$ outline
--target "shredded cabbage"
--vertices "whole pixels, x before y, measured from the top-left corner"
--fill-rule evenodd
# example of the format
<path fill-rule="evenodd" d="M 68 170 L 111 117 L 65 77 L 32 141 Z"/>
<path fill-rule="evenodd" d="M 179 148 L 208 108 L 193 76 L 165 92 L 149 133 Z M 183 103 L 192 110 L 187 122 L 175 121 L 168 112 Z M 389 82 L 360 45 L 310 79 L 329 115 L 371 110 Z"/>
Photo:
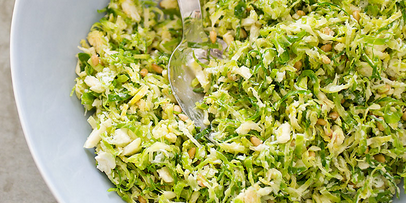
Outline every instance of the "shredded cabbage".
<path fill-rule="evenodd" d="M 225 41 L 228 47 L 223 59 L 210 58 L 208 64 L 194 63 L 199 73 L 193 85 L 196 91 L 205 93 L 204 101 L 195 105 L 204 112 L 207 129 L 199 130 L 177 105 L 170 88 L 167 67 L 170 55 L 181 40 L 182 26 L 176 0 L 163 0 L 158 4 L 149 0 L 112 0 L 104 10 L 106 16 L 93 25 L 86 40 L 82 40 L 76 70 L 77 76 L 74 91 L 86 110 L 92 113 L 88 120 L 93 129 L 85 144 L 85 148 L 95 148 L 97 168 L 106 174 L 115 187 L 108 190 L 117 192 L 126 202 L 232 202 L 236 203 L 283 202 L 391 202 L 394 195 L 399 195 L 399 182 L 406 177 L 406 81 L 406 4 L 404 0 L 229 0 L 203 0 L 202 4 L 205 29 L 207 33 Z"/>

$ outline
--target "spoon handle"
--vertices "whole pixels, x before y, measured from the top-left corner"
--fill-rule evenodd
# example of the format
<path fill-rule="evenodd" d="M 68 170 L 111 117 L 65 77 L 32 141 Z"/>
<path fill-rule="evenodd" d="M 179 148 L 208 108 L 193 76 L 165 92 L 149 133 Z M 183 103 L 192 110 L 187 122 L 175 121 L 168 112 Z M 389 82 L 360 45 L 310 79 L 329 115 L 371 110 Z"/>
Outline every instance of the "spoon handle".
<path fill-rule="evenodd" d="M 181 15 L 183 20 L 186 18 L 190 17 L 197 18 L 201 18 L 201 15 L 198 15 L 201 13 L 200 2 L 199 0 L 178 0 L 178 3 Z M 197 12 L 197 15 L 193 16 L 194 13 Z"/>
<path fill-rule="evenodd" d="M 204 34 L 203 26 L 202 21 L 202 14 L 199 0 L 177 0 L 178 2 L 179 7 L 182 19 L 183 27 L 183 39 L 189 42 L 194 42 L 198 43 L 203 41 L 203 38 L 208 38 Z"/>

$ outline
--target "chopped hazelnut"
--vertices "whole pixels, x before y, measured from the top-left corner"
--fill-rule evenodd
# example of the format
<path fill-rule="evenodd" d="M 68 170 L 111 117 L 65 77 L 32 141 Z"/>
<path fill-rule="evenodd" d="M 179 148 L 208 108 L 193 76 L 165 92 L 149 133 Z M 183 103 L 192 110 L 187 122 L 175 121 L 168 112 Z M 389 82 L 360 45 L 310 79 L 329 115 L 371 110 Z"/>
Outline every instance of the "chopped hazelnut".
<path fill-rule="evenodd" d="M 257 146 L 261 144 L 262 144 L 262 140 L 261 140 L 255 136 L 252 136 L 250 139 L 251 143 L 255 146 Z"/>
<path fill-rule="evenodd" d="M 215 43 L 217 39 L 217 32 L 215 30 L 211 30 L 210 33 L 210 39 L 212 43 Z"/>
<path fill-rule="evenodd" d="M 326 55 L 322 55 L 322 62 L 325 64 L 330 64 L 331 63 L 331 59 L 327 56 Z"/>
<path fill-rule="evenodd" d="M 385 157 L 381 154 L 377 154 L 375 155 L 374 156 L 375 160 L 379 161 L 377 162 L 385 163 L 386 161 Z"/>
<path fill-rule="evenodd" d="M 319 118 L 317 121 L 317 124 L 322 125 L 322 126 L 327 125 L 327 121 L 323 119 Z"/>
<path fill-rule="evenodd" d="M 196 148 L 194 147 L 193 147 L 189 149 L 188 152 L 189 158 L 192 159 L 194 158 L 196 152 Z"/>
<path fill-rule="evenodd" d="M 144 68 L 140 71 L 141 76 L 144 77 L 148 74 L 148 70 Z"/>
<path fill-rule="evenodd" d="M 340 115 L 336 112 L 331 112 L 329 115 L 330 118 L 334 120 L 336 120 L 339 116 Z"/>
<path fill-rule="evenodd" d="M 152 64 L 152 68 L 156 73 L 161 74 L 163 70 L 163 68 L 155 64 Z"/>
<path fill-rule="evenodd" d="M 296 14 L 300 16 L 305 16 L 306 15 L 304 11 L 300 10 L 298 10 L 297 9 Z"/>
<path fill-rule="evenodd" d="M 178 114 L 178 117 L 183 121 L 185 121 L 189 119 L 188 116 L 187 116 L 184 114 Z"/>
<path fill-rule="evenodd" d="M 361 17 L 360 14 L 360 11 L 359 10 L 355 10 L 352 15 L 356 21 L 357 19 L 358 23 Z"/>
<path fill-rule="evenodd" d="M 322 46 L 321 49 L 325 52 L 330 52 L 332 49 L 332 45 L 330 44 L 326 44 Z"/>
<path fill-rule="evenodd" d="M 301 69 L 303 65 L 301 61 L 297 61 L 294 65 L 294 68 L 298 70 L 298 71 L 301 70 Z"/>

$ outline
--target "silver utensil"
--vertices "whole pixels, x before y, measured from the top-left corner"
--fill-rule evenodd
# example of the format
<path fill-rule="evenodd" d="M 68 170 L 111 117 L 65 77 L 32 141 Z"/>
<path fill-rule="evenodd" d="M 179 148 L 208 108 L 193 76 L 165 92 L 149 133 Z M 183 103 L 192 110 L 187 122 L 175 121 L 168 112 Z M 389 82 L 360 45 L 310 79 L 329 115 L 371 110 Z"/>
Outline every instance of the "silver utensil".
<path fill-rule="evenodd" d="M 207 57 L 207 51 L 201 48 L 196 48 L 196 46 L 189 47 L 191 44 L 198 45 L 209 41 L 209 39 L 203 28 L 202 19 L 202 14 L 199 0 L 178 0 L 178 3 L 182 19 L 183 27 L 183 34 L 182 41 L 174 51 L 171 56 L 168 68 L 168 77 L 172 88 L 172 92 L 183 111 L 190 119 L 194 121 L 195 126 L 205 129 L 207 126 L 203 123 L 204 117 L 203 112 L 199 109 L 195 108 L 197 102 L 203 102 L 204 94 L 194 92 L 191 85 L 192 81 L 196 76 L 194 72 L 188 64 L 194 61 L 194 56 L 200 60 L 205 61 Z"/>

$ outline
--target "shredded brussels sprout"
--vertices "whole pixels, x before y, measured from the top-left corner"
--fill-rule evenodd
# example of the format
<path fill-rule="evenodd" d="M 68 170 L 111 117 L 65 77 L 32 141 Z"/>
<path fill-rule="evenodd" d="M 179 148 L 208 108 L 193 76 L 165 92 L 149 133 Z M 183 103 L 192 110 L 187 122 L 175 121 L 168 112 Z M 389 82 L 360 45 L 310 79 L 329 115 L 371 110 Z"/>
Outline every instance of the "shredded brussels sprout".
<path fill-rule="evenodd" d="M 92 113 L 88 120 L 93 129 L 83 147 L 96 149 L 97 168 L 106 174 L 115 186 L 109 191 L 115 191 L 127 202 L 215 202 L 254 203 L 313 202 L 317 203 L 340 202 L 391 202 L 393 197 L 400 194 L 398 185 L 406 176 L 406 81 L 406 4 L 403 0 L 202 0 L 204 26 L 213 46 L 218 44 L 217 38 L 222 39 L 228 46 L 224 59 L 211 58 L 207 64 L 197 61 L 196 66 L 201 66 L 201 73 L 192 85 L 205 94 L 204 101 L 196 106 L 203 111 L 208 129 L 198 130 L 176 103 L 169 86 L 167 67 L 170 55 L 181 39 L 182 27 L 176 0 L 164 0 L 158 4 L 149 0 L 112 0 L 104 10 L 106 16 L 93 25 L 86 41 L 82 39 L 76 70 L 77 76 L 74 91 L 87 111 Z M 216 142 L 208 141 L 207 136 Z"/>

